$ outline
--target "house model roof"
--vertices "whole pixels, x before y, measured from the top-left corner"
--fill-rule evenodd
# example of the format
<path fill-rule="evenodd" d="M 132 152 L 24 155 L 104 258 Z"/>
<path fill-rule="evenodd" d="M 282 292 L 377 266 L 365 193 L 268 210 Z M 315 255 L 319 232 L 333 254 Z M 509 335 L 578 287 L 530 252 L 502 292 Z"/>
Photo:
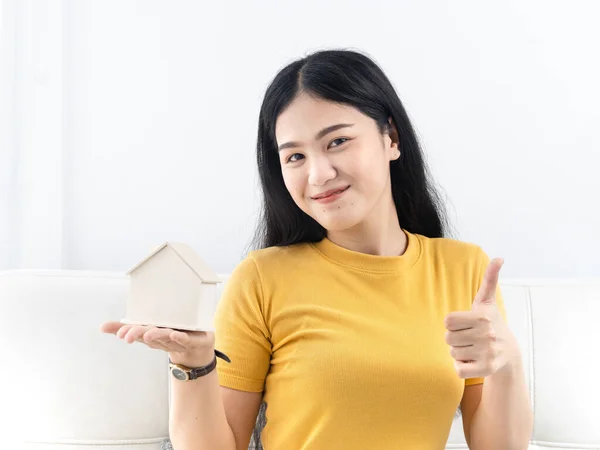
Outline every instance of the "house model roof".
<path fill-rule="evenodd" d="M 165 243 L 155 248 L 150 254 L 140 261 L 126 272 L 127 275 L 130 275 L 137 269 L 158 253 L 168 247 L 180 258 L 182 262 L 186 265 L 205 283 L 219 283 L 221 280 L 215 271 L 210 268 L 191 247 L 186 244 L 177 242 L 165 242 Z"/>

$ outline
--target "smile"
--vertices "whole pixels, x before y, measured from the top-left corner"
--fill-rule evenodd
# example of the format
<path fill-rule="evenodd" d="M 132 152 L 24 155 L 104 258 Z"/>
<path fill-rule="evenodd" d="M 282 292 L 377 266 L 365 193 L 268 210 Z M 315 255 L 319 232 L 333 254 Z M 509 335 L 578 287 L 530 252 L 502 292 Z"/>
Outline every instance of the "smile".
<path fill-rule="evenodd" d="M 325 193 L 327 195 L 320 196 L 316 198 L 312 198 L 317 202 L 323 204 L 330 203 L 335 201 L 341 197 L 349 188 L 351 186 L 347 186 L 346 188 L 336 190 Z"/>

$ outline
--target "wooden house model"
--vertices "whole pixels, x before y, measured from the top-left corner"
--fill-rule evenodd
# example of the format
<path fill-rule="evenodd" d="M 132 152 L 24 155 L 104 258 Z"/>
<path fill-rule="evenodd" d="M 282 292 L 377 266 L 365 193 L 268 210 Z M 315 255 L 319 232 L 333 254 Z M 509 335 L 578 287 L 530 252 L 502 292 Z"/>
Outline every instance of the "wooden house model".
<path fill-rule="evenodd" d="M 166 242 L 156 248 L 147 256 L 127 271 L 130 283 L 125 316 L 120 322 L 127 324 L 150 325 L 175 329 L 188 330 L 214 331 L 213 318 L 218 300 L 217 286 L 221 281 L 217 273 L 210 268 L 191 247 L 186 244 L 177 242 Z"/>

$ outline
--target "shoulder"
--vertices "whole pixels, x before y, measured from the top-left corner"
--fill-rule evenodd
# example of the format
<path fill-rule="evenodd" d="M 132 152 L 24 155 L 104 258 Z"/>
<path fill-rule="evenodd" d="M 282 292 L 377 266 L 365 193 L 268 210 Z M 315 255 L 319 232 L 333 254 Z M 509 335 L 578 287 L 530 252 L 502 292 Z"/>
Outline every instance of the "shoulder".
<path fill-rule="evenodd" d="M 424 254 L 431 257 L 446 259 L 450 259 L 456 263 L 460 262 L 467 263 L 480 264 L 482 260 L 486 255 L 482 247 L 474 243 L 447 237 L 439 238 L 431 238 L 421 235 L 417 235 L 421 243 Z"/>
<path fill-rule="evenodd" d="M 422 252 L 425 260 L 430 266 L 435 267 L 444 272 L 454 279 L 462 279 L 466 282 L 473 283 L 474 286 L 478 285 L 482 277 L 486 267 L 490 260 L 487 254 L 480 245 L 470 242 L 448 237 L 440 238 L 431 238 L 423 236 L 418 236 L 421 242 Z"/>
<path fill-rule="evenodd" d="M 229 275 L 225 278 L 220 303 L 225 305 L 245 303 L 262 312 L 267 315 L 269 311 L 270 300 L 273 289 L 280 281 L 288 279 L 292 273 L 297 273 L 297 267 L 306 260 L 304 253 L 310 255 L 310 244 L 295 244 L 290 246 L 274 247 L 251 251 L 237 264 Z M 225 309 L 226 305 L 220 308 Z"/>
<path fill-rule="evenodd" d="M 286 246 L 275 246 L 257 250 L 250 251 L 237 265 L 231 274 L 231 278 L 238 278 L 259 280 L 263 278 L 268 274 L 280 274 L 299 265 L 302 265 L 302 261 L 309 259 L 312 254 L 310 244 L 303 243 Z"/>
<path fill-rule="evenodd" d="M 250 251 L 248 256 L 258 261 L 262 262 L 274 260 L 280 260 L 283 258 L 294 258 L 303 252 L 310 251 L 310 243 L 300 243 L 284 246 L 274 246 L 256 250 Z"/>
<path fill-rule="evenodd" d="M 286 246 L 274 246 L 249 252 L 245 260 L 250 261 L 254 264 L 258 271 L 269 271 L 273 270 L 277 271 L 292 265 L 295 266 L 308 258 L 312 255 L 313 251 L 309 243 L 300 243 Z"/>
<path fill-rule="evenodd" d="M 452 293 L 450 299 L 451 311 L 468 310 L 472 307 L 471 302 L 479 289 L 487 266 L 489 262 L 489 257 L 480 245 L 474 243 L 453 238 L 430 238 L 422 236 L 418 237 L 422 241 L 423 269 L 424 273 L 430 276 L 429 281 L 445 285 L 444 292 Z"/>

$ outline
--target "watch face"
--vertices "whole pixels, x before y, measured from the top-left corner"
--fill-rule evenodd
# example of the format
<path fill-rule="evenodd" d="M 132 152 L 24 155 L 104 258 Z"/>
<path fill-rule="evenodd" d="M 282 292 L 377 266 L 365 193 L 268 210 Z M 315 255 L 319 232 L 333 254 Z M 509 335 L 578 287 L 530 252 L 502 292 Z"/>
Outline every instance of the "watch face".
<path fill-rule="evenodd" d="M 188 379 L 187 374 L 187 373 L 182 370 L 178 368 L 175 367 L 172 369 L 172 373 L 175 378 L 182 381 L 186 381 Z"/>

